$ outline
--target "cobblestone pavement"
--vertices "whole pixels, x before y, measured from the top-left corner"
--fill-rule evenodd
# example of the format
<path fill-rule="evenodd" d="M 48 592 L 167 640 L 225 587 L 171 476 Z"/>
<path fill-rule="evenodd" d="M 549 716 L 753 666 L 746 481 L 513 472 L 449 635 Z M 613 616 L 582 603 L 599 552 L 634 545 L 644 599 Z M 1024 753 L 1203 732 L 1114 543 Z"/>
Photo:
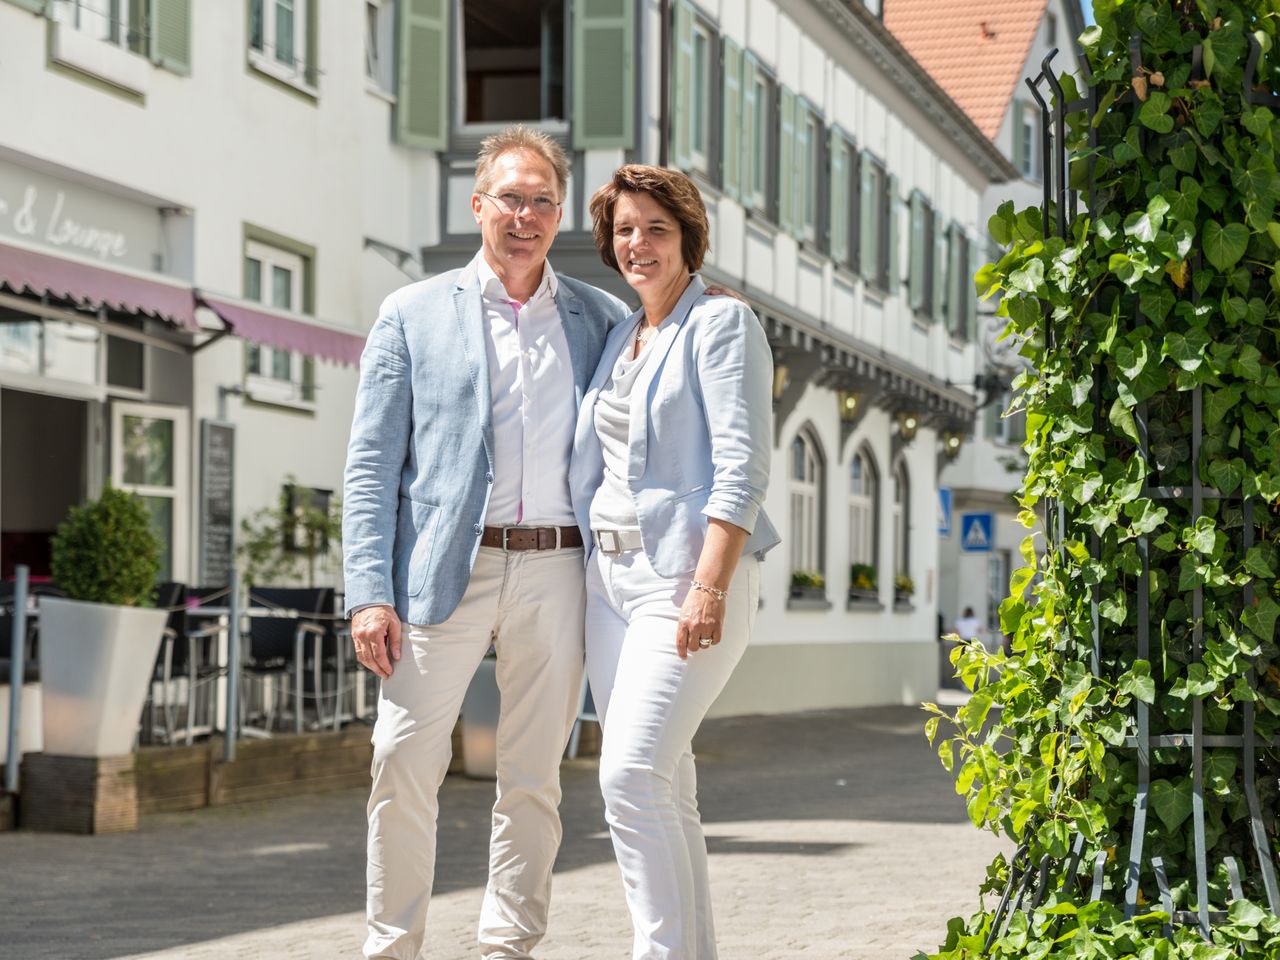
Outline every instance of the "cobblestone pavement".
<path fill-rule="evenodd" d="M 976 909 L 978 881 L 1001 842 L 970 827 L 961 801 L 921 733 L 924 716 L 914 708 L 892 707 L 718 720 L 706 723 L 697 742 L 701 805 L 707 832 L 722 960 L 904 960 L 939 943 L 949 917 Z M 145 818 L 137 834 L 93 837 L 0 833 L 0 956 L 36 960 L 141 960 L 356 960 L 363 933 L 364 791 L 349 791 Z M 549 934 L 538 953 L 539 960 L 626 960 L 631 936 L 619 879 L 604 825 L 593 760 L 566 762 L 563 772 L 565 837 L 557 867 Z M 442 790 L 437 881 L 424 956 L 430 960 L 474 960 L 473 937 L 484 881 L 492 784 L 450 777 Z"/>

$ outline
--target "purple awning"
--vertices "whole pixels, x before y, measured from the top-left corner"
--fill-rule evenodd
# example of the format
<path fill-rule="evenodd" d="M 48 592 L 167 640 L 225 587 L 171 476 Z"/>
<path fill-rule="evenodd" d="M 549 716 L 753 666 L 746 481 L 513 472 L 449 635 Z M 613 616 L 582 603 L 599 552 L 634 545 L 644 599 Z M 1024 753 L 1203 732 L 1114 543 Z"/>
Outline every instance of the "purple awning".
<path fill-rule="evenodd" d="M 82 260 L 74 260 L 0 242 L 0 284 L 19 294 L 26 292 L 95 308 L 105 307 L 125 313 L 142 314 L 192 330 L 200 330 L 195 314 L 195 299 L 190 285 Z"/>
<path fill-rule="evenodd" d="M 253 342 L 282 348 L 348 365 L 358 365 L 365 342 L 364 336 L 314 322 L 310 319 L 269 309 L 257 304 L 199 292 L 197 298 L 200 304 L 209 308 L 227 324 L 235 335 Z"/>

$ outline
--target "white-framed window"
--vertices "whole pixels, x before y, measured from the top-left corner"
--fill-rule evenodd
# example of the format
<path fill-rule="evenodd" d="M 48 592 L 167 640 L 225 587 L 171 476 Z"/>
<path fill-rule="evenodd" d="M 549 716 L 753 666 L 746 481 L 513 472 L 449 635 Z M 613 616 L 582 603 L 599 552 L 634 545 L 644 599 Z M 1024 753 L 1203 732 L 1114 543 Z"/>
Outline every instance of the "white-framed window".
<path fill-rule="evenodd" d="M 864 446 L 855 453 L 850 463 L 849 510 L 849 539 L 850 563 L 877 567 L 877 542 L 879 507 L 879 484 L 875 464 L 869 451 Z"/>
<path fill-rule="evenodd" d="M 460 104 L 462 124 L 492 125 L 520 121 L 564 120 L 568 115 L 566 72 L 566 0 L 504 4 L 500 15 L 496 13 L 492 0 L 462 0 L 461 4 L 462 75 L 465 91 Z"/>
<path fill-rule="evenodd" d="M 910 575 L 910 547 L 909 543 L 911 506 L 910 501 L 909 475 L 905 462 L 900 458 L 893 474 L 893 503 L 892 508 L 894 575 Z"/>
<path fill-rule="evenodd" d="M 131 29 L 131 25 L 139 22 L 142 11 L 141 0 L 52 0 L 51 11 L 53 20 L 80 32 L 123 48 L 142 51 L 142 37 Z"/>
<path fill-rule="evenodd" d="M 713 107 L 712 92 L 717 74 L 713 73 L 715 38 L 709 26 L 694 17 L 692 32 L 690 91 L 690 122 L 689 127 L 691 164 L 694 168 L 705 174 L 710 172 L 711 134 L 713 119 Z"/>
<path fill-rule="evenodd" d="M 932 317 L 934 296 L 937 216 L 932 206 L 920 191 L 913 191 L 909 203 L 910 230 L 908 258 L 908 283 L 910 302 L 913 312 L 925 319 Z"/>
<path fill-rule="evenodd" d="M 867 282 L 882 291 L 888 291 L 890 286 L 890 216 L 894 213 L 888 175 L 883 161 L 864 151 L 861 160 L 859 246 L 861 275 Z"/>
<path fill-rule="evenodd" d="M 1022 409 L 1007 413 L 1012 402 L 1012 392 L 1006 390 L 990 403 L 988 407 L 987 436 L 994 443 L 1007 446 L 1021 446 L 1026 437 L 1026 410 Z"/>
<path fill-rule="evenodd" d="M 805 428 L 798 433 L 791 446 L 790 487 L 790 535 L 792 571 L 821 572 L 821 537 L 823 517 L 821 509 L 822 459 L 816 440 Z"/>
<path fill-rule="evenodd" d="M 748 58 L 744 79 L 744 117 L 747 127 L 744 158 L 743 195 L 747 205 L 762 213 L 769 214 L 771 201 L 771 174 L 773 147 L 777 135 L 775 81 L 753 58 Z"/>
<path fill-rule="evenodd" d="M 388 96 L 395 96 L 395 22 L 397 14 L 398 0 L 365 0 L 365 72 L 369 87 Z"/>
<path fill-rule="evenodd" d="M 185 408 L 120 401 L 111 403 L 111 475 L 113 485 L 139 497 L 150 513 L 153 527 L 163 545 L 160 580 L 186 580 L 188 551 L 189 464 L 188 412 Z"/>
<path fill-rule="evenodd" d="M 254 398 L 272 402 L 310 404 L 315 400 L 315 360 L 278 347 L 245 343 L 245 367 L 246 387 Z M 306 262 L 301 255 L 254 241 L 247 241 L 245 247 L 244 275 L 245 299 L 287 312 L 302 312 Z"/>
<path fill-rule="evenodd" d="M 1039 113 L 1033 105 L 1024 105 L 1017 113 L 1014 134 L 1017 139 L 1015 150 L 1018 170 L 1024 178 L 1036 181 L 1040 180 L 1039 149 L 1039 140 L 1037 134 L 1039 126 Z"/>
<path fill-rule="evenodd" d="M 250 31 L 249 42 L 251 58 L 254 65 L 265 72 L 294 83 L 306 83 L 311 66 L 307 61 L 309 16 L 313 14 L 310 5 L 313 0 L 250 0 Z"/>
<path fill-rule="evenodd" d="M 859 235 L 857 218 L 859 203 L 859 154 L 853 142 L 840 131 L 833 129 L 830 140 L 829 198 L 830 204 L 828 238 L 831 258 L 839 265 L 856 270 L 858 265 L 858 247 Z"/>
<path fill-rule="evenodd" d="M 796 122 L 798 137 L 796 161 L 800 167 L 795 213 L 802 238 L 811 243 L 816 242 L 819 230 L 818 201 L 822 172 L 824 125 L 819 115 L 807 106 L 798 107 Z"/>

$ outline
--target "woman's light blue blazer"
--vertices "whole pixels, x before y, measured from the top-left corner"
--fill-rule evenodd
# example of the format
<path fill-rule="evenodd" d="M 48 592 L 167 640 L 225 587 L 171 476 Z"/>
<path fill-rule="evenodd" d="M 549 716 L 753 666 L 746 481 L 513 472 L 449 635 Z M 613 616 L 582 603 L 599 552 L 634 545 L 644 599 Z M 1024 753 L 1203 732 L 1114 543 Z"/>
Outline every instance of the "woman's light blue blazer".
<path fill-rule="evenodd" d="M 711 517 L 723 520 L 749 531 L 743 554 L 762 555 L 781 541 L 763 509 L 770 468 L 772 356 L 761 324 L 748 306 L 732 297 L 705 295 L 705 283 L 696 275 L 671 313 L 660 325 L 631 395 L 627 484 L 635 502 L 644 550 L 656 574 L 674 579 L 694 572 Z M 595 403 L 620 355 L 632 342 L 640 312 L 612 329 L 580 408 L 569 478 L 573 507 L 585 539 L 590 540 L 589 517 L 591 501 L 603 480 L 604 461 L 594 422 Z"/>

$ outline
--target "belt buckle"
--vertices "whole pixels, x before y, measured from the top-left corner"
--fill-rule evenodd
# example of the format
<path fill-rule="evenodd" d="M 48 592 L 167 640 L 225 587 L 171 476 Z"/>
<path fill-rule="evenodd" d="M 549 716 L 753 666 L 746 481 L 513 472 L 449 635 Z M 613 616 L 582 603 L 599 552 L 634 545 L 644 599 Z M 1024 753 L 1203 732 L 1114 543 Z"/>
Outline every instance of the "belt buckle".
<path fill-rule="evenodd" d="M 621 542 L 618 530 L 608 529 L 597 531 L 599 546 L 602 552 L 609 554 L 617 554 L 621 552 Z M 613 543 L 612 549 L 606 547 L 604 542 L 606 535 L 611 536 Z"/>
<path fill-rule="evenodd" d="M 517 526 L 502 526 L 502 542 L 501 547 L 504 552 L 509 552 L 508 540 L 509 534 L 512 530 L 522 529 Z"/>

